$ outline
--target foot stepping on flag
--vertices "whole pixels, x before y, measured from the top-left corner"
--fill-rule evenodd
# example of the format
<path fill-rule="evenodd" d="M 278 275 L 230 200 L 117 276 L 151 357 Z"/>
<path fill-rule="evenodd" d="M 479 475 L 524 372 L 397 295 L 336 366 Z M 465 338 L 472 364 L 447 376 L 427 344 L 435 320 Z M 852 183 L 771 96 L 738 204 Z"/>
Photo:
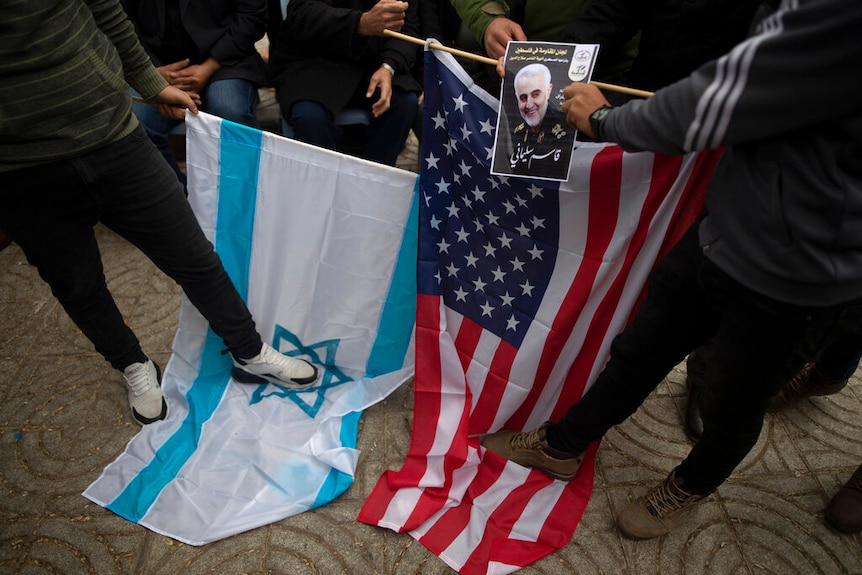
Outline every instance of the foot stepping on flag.
<path fill-rule="evenodd" d="M 573 152 L 569 181 L 562 183 L 490 175 L 490 162 L 499 102 L 476 86 L 450 54 L 426 48 L 425 111 L 421 157 L 416 365 L 412 442 L 402 469 L 384 473 L 360 511 L 359 521 L 410 534 L 458 572 L 468 575 L 511 573 L 564 546 L 572 536 L 592 492 L 595 446 L 590 447 L 574 480 L 563 482 L 507 461 L 479 447 L 481 434 L 504 429 L 527 430 L 558 417 L 586 391 L 607 359 L 611 340 L 626 323 L 642 293 L 648 272 L 702 211 L 703 193 L 718 153 L 679 157 L 625 153 L 615 145 L 581 144 Z"/>
<path fill-rule="evenodd" d="M 323 505 L 344 492 L 352 483 L 357 462 L 357 427 L 361 411 L 384 398 L 412 375 L 417 213 L 416 174 L 344 156 L 202 114 L 187 116 L 189 200 L 232 279 L 247 302 L 263 339 L 278 351 L 310 361 L 321 370 L 320 379 L 307 389 L 289 389 L 270 383 L 238 383 L 231 379 L 232 360 L 196 309 L 184 298 L 172 355 L 164 373 L 163 388 L 170 406 L 170 417 L 145 427 L 83 495 L 129 520 L 186 543 L 201 545 Z"/>

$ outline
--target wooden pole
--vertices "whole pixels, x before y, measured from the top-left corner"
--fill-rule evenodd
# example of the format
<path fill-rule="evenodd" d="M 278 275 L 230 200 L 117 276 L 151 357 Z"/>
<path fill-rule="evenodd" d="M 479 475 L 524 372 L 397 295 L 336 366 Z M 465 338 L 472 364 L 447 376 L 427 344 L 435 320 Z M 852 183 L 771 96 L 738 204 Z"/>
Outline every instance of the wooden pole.
<path fill-rule="evenodd" d="M 445 46 L 431 41 L 428 45 L 431 49 L 440 50 L 458 56 L 496 66 L 497 60 L 477 54 Z M 592 84 L 601 89 L 612 91 L 645 98 L 651 97 L 655 93 L 647 91 L 595 81 L 591 81 Z M 390 30 L 384 30 L 384 35 L 396 38 L 424 46 L 427 41 Z"/>

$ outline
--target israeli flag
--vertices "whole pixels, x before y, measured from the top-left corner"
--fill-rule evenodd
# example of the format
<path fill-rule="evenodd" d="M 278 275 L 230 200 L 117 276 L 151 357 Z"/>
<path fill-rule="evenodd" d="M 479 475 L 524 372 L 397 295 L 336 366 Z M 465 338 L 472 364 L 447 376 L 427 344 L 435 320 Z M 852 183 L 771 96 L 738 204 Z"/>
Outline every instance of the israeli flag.
<path fill-rule="evenodd" d="M 322 368 L 321 382 L 308 390 L 294 391 L 270 384 L 246 385 L 231 380 L 231 358 L 223 353 L 224 345 L 197 311 L 184 297 L 172 354 L 162 381 L 171 411 L 168 420 L 145 426 L 120 455 L 85 492 L 84 496 L 132 522 L 191 545 L 202 545 L 323 505 L 343 493 L 352 483 L 358 457 L 356 442 L 361 411 L 386 397 L 413 374 L 413 331 L 416 301 L 417 193 L 418 175 L 313 147 L 202 114 L 186 117 L 190 200 L 200 222 L 250 309 L 262 338 L 284 353 L 305 358 Z"/>

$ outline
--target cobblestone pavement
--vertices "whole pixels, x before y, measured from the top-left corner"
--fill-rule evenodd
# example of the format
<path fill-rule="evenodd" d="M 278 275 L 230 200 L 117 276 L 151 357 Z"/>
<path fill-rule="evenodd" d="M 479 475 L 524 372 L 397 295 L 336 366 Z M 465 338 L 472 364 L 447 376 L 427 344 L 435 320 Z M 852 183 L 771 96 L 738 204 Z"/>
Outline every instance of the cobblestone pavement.
<path fill-rule="evenodd" d="M 125 574 L 159 575 L 221 573 L 430 575 L 454 573 L 445 564 L 410 537 L 356 522 L 357 513 L 382 471 L 400 468 L 409 445 L 413 397 L 409 383 L 363 414 L 359 434 L 360 456 L 355 483 L 341 498 L 321 508 L 202 547 L 184 545 L 126 521 L 85 499 L 81 493 L 122 450 L 139 428 L 130 419 L 121 378 L 96 353 L 63 312 L 15 244 L 0 251 L 0 493 L 0 573 Z M 599 449 L 594 494 L 577 532 L 567 547 L 520 571 L 524 574 L 761 574 L 862 574 L 862 536 L 841 535 L 824 524 L 822 510 L 828 500 L 862 460 L 862 371 L 840 394 L 808 401 L 783 413 L 767 416 L 760 441 L 732 477 L 677 530 L 658 540 L 636 542 L 622 537 L 613 527 L 613 517 L 626 503 L 663 478 L 691 447 L 682 432 L 681 417 L 685 396 L 683 366 L 674 370 L 631 419 L 610 431 Z M 98 235 L 110 287 L 131 327 L 139 334 L 146 352 L 164 366 L 169 356 L 180 303 L 180 290 L 135 249 L 101 226 Z M 405 156 L 403 166 L 415 167 L 415 156 Z"/>

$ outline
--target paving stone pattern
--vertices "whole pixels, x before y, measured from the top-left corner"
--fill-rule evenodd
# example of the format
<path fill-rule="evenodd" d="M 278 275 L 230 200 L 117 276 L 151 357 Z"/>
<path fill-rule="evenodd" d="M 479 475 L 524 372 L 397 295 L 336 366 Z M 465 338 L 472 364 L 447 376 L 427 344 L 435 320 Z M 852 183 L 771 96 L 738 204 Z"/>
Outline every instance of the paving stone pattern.
<path fill-rule="evenodd" d="M 84 498 L 81 493 L 122 450 L 139 428 L 130 418 L 121 377 L 97 354 L 69 320 L 15 243 L 0 252 L 0 530 L 0 574 L 201 574 L 326 574 L 435 575 L 454 572 L 411 537 L 356 522 L 357 511 L 383 471 L 400 468 L 410 443 L 413 386 L 408 384 L 362 415 L 358 445 L 361 452 L 354 485 L 337 500 L 318 509 L 202 547 L 184 545 L 126 521 Z M 567 547 L 520 571 L 523 575 L 582 574 L 862 574 L 862 536 L 841 535 L 825 524 L 821 513 L 828 500 L 862 460 L 862 372 L 838 395 L 810 400 L 783 413 L 767 416 L 760 441 L 732 477 L 675 532 L 653 541 L 628 541 L 614 528 L 613 517 L 622 507 L 664 477 L 690 449 L 680 422 L 685 402 L 684 369 L 678 365 L 632 418 L 609 432 L 599 449 L 594 493 L 577 532 Z M 97 229 L 110 288 L 128 322 L 140 338 L 147 353 L 164 366 L 169 357 L 180 304 L 180 290 L 135 249 L 101 225 Z M 416 167 L 415 138 L 400 165 Z"/>

